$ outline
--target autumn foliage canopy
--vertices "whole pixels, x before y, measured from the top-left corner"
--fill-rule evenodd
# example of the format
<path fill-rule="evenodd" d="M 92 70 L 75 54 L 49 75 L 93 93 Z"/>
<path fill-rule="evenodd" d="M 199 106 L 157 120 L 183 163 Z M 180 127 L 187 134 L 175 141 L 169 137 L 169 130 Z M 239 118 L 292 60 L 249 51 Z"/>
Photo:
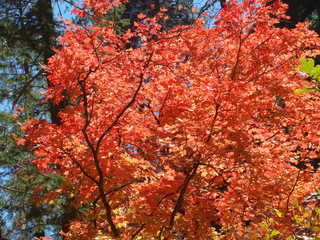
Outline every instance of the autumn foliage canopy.
<path fill-rule="evenodd" d="M 26 134 L 21 142 L 26 141 L 36 156 L 34 162 L 42 172 L 54 172 L 66 178 L 59 190 L 49 192 L 46 197 L 38 200 L 47 203 L 63 193 L 71 199 L 74 207 L 83 211 L 70 225 L 70 231 L 64 234 L 69 239 L 96 239 L 105 237 L 112 239 L 216 239 L 263 239 L 273 228 L 280 239 L 293 235 L 300 229 L 294 218 L 297 202 L 311 207 L 316 203 L 309 198 L 316 192 L 320 178 L 319 170 L 310 165 L 311 159 L 319 158 L 320 148 L 320 101 L 315 93 L 295 94 L 295 90 L 305 84 L 305 76 L 297 71 L 300 57 L 312 57 L 319 53 L 320 39 L 303 23 L 290 30 L 276 26 L 285 17 L 286 6 L 278 1 L 268 4 L 260 0 L 245 0 L 241 3 L 232 0 L 219 12 L 212 27 L 205 28 L 201 17 L 193 25 L 176 27 L 170 30 L 164 28 L 161 24 L 165 19 L 165 8 L 153 18 L 147 18 L 142 12 L 139 16 L 141 21 L 135 23 L 135 31 L 128 31 L 122 35 L 116 34 L 112 23 L 105 22 L 85 27 L 69 23 L 67 33 L 60 38 L 61 46 L 46 68 L 52 87 L 46 91 L 46 97 L 58 104 L 66 99 L 69 105 L 60 112 L 61 125 L 52 124 L 44 120 L 29 120 L 22 127 Z M 91 14 L 96 17 L 117 6 L 120 2 L 87 0 L 81 9 L 73 10 L 80 16 Z M 139 43 L 137 48 L 128 47 L 133 38 Z"/>

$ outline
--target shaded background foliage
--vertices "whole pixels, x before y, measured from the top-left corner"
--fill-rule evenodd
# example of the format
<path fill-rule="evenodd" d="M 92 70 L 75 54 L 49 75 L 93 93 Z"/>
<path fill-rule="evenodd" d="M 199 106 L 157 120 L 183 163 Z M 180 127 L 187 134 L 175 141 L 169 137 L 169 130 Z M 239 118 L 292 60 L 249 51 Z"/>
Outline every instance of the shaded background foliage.
<path fill-rule="evenodd" d="M 283 23 L 282 26 L 288 28 L 294 28 L 297 23 L 306 21 L 311 23 L 310 28 L 311 29 L 315 30 L 319 35 L 320 33 L 320 20 L 319 22 L 320 14 L 320 3 L 319 1 L 309 0 L 283 0 L 284 3 L 288 4 L 288 8 L 287 13 L 291 18 Z"/>
<path fill-rule="evenodd" d="M 72 9 L 73 1 L 27 0 L 1 0 L 0 5 L 0 107 L 0 200 L 0 239 L 27 239 L 33 236 L 40 237 L 45 235 L 47 230 L 56 233 L 60 230 L 68 231 L 68 221 L 79 214 L 70 204 L 70 200 L 67 194 L 60 199 L 46 204 L 39 204 L 37 199 L 58 186 L 64 179 L 53 174 L 40 174 L 30 161 L 31 157 L 27 148 L 16 144 L 12 134 L 19 134 L 19 128 L 16 123 L 32 118 L 40 118 L 51 119 L 52 123 L 59 124 L 59 110 L 68 103 L 62 102 L 57 105 L 44 100 L 40 92 L 50 86 L 50 82 L 46 79 L 46 74 L 42 67 L 54 53 L 52 48 L 57 46 L 57 36 L 63 32 L 63 25 L 54 15 L 53 6 L 63 12 L 66 7 Z M 138 20 L 137 15 L 142 12 L 151 17 L 158 13 L 161 8 L 167 8 L 168 20 L 162 24 L 164 28 L 171 28 L 177 25 L 190 25 L 198 15 L 210 9 L 215 9 L 213 13 L 223 6 L 224 0 L 215 0 L 199 2 L 192 0 L 173 1 L 169 0 L 132 0 L 100 17 L 115 22 L 115 30 L 120 34 L 129 29 L 134 30 L 134 21 Z M 278 27 L 294 28 L 298 22 L 307 21 L 311 22 L 310 28 L 320 33 L 320 2 L 312 0 L 282 0 L 289 5 L 287 14 L 292 18 L 282 22 Z M 82 25 L 95 21 L 88 16 L 85 20 L 81 20 Z M 138 47 L 138 39 L 132 39 L 131 47 Z M 12 107 L 16 105 L 25 109 L 22 113 Z M 191 9 L 195 7 L 199 9 L 195 14 Z M 74 21 L 81 22 L 75 16 Z M 210 25 L 210 17 L 207 21 Z M 11 116 L 15 113 L 19 116 Z"/>

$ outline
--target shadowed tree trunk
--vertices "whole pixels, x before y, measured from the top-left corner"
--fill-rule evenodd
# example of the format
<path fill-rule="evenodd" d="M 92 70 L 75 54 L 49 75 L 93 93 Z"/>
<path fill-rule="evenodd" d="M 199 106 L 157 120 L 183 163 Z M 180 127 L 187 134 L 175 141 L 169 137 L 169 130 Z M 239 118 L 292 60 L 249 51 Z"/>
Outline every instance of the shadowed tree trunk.
<path fill-rule="evenodd" d="M 57 33 L 55 27 L 55 23 L 53 13 L 52 4 L 52 0 L 39 0 L 38 5 L 40 21 L 41 33 L 42 34 L 41 39 L 43 46 L 43 58 L 44 65 L 48 65 L 48 59 L 54 55 L 53 47 L 57 45 L 56 41 Z M 66 105 L 62 103 L 57 105 L 50 100 L 49 101 L 49 109 L 51 117 L 51 122 L 55 124 L 61 124 L 61 120 L 58 115 L 60 110 Z M 50 89 L 52 85 L 47 78 L 47 84 Z"/>

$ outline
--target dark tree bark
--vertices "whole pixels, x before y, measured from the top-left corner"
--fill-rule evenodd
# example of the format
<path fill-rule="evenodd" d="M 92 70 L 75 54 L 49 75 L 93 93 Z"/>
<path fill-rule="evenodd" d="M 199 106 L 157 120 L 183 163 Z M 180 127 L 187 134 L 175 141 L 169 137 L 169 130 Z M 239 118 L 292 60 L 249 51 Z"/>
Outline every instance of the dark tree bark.
<path fill-rule="evenodd" d="M 55 47 L 57 43 L 56 41 L 57 37 L 57 33 L 56 31 L 54 18 L 52 6 L 52 0 L 38 0 L 38 5 L 41 31 L 41 39 L 43 46 L 43 59 L 44 65 L 48 65 L 48 59 L 54 55 L 53 47 Z M 64 101 L 59 104 L 55 104 L 49 99 L 49 109 L 51 117 L 51 122 L 59 125 L 61 124 L 61 120 L 59 116 L 59 113 L 62 108 L 65 107 Z M 49 88 L 53 86 L 47 78 L 47 84 Z"/>

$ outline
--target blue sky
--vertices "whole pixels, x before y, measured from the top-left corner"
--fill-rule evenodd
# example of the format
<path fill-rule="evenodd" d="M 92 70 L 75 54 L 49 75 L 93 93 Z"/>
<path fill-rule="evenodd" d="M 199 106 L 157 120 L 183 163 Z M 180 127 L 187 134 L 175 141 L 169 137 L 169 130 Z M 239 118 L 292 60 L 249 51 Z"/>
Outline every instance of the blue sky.
<path fill-rule="evenodd" d="M 55 17 L 59 18 L 61 15 L 63 19 L 70 19 L 75 15 L 71 14 L 70 15 L 70 11 L 74 8 L 71 5 L 63 1 L 57 1 L 59 2 L 54 2 L 53 7 L 53 9 Z"/>

